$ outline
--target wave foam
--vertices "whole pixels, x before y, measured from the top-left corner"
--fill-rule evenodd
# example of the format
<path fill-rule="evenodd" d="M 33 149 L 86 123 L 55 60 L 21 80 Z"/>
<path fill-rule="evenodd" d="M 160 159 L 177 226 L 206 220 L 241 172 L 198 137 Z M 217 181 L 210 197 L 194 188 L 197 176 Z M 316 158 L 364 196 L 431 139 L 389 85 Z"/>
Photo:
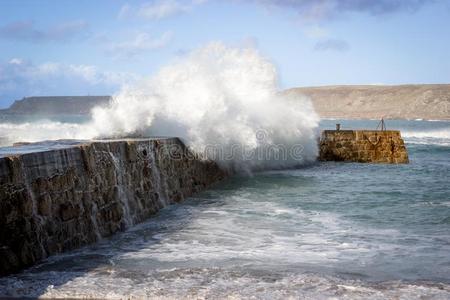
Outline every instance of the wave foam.
<path fill-rule="evenodd" d="M 93 135 L 89 127 L 78 124 L 57 122 L 46 120 L 42 120 L 37 122 L 27 122 L 19 124 L 11 123 L 0 123 L 0 146 L 10 145 L 16 142 L 36 142 L 45 140 L 68 139 L 84 139 Z"/>
<path fill-rule="evenodd" d="M 416 144 L 430 144 L 446 146 L 450 145 L 450 128 L 443 128 L 441 129 L 430 130 L 424 131 L 406 131 L 402 132 L 402 136 L 404 137 L 406 142 Z"/>
<path fill-rule="evenodd" d="M 111 273 L 110 267 L 106 266 L 95 273 L 73 274 L 69 272 L 53 272 L 31 275 L 31 280 L 22 282 L 12 279 L 0 279 L 0 295 L 10 297 L 33 297 L 68 299 L 145 299 L 149 298 L 168 299 L 254 299 L 369 299 L 448 299 L 450 295 L 450 288 L 449 284 L 421 282 L 404 283 L 396 281 L 369 283 L 358 280 L 344 280 L 336 277 L 311 274 L 297 274 L 240 268 L 227 269 L 217 268 L 178 268 L 161 270 L 154 272 L 140 274 L 140 278 L 126 277 L 126 272 Z M 49 280 L 56 284 L 48 284 Z"/>
<path fill-rule="evenodd" d="M 225 167 L 242 170 L 292 167 L 299 164 L 315 160 L 317 155 L 316 134 L 319 119 L 309 99 L 287 100 L 280 95 L 275 67 L 253 48 L 232 48 L 219 43 L 213 43 L 194 51 L 182 59 L 163 68 L 153 77 L 134 86 L 124 88 L 114 96 L 111 105 L 106 108 L 94 108 L 92 115 L 92 122 L 82 125 L 47 122 L 36 124 L 4 125 L 12 128 L 6 135 L 8 141 L 36 141 L 44 139 L 59 139 L 64 138 L 89 139 L 101 137 L 150 136 L 178 136 L 195 151 L 217 160 Z M 4 129 L 0 128 L 0 136 Z"/>

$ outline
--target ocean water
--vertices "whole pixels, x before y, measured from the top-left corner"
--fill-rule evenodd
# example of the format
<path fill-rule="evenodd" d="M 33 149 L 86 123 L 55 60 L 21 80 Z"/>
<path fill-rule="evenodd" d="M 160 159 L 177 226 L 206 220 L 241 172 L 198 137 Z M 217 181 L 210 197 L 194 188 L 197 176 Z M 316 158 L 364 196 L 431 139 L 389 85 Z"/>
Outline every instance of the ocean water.
<path fill-rule="evenodd" d="M 235 176 L 182 203 L 168 207 L 148 221 L 94 245 L 50 258 L 36 266 L 16 275 L 0 278 L 0 296 L 16 296 L 72 298 L 137 298 L 280 299 L 450 299 L 450 122 L 412 121 L 387 121 L 388 129 L 401 129 L 410 155 L 410 165 L 386 165 L 328 162 L 317 163 L 300 169 L 256 173 L 251 176 Z M 335 123 L 341 123 L 343 128 L 376 128 L 377 121 L 326 120 L 321 122 L 321 128 L 333 128 Z"/>

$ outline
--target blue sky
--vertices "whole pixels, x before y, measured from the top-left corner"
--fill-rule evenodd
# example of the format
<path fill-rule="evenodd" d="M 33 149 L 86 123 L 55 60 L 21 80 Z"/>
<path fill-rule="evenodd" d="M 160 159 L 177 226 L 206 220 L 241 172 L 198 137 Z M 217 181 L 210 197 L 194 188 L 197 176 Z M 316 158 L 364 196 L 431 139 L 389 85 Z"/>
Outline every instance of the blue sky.
<path fill-rule="evenodd" d="M 0 0 L 0 107 L 6 107 L 14 100 L 33 95 L 83 95 L 112 94 L 123 85 L 153 74 L 162 66 L 190 51 L 213 41 L 221 41 L 230 45 L 256 47 L 277 66 L 280 78 L 280 88 L 341 84 L 450 83 L 450 2 L 445 0 L 232 0 L 154 0 L 130 1 L 108 0 Z"/>

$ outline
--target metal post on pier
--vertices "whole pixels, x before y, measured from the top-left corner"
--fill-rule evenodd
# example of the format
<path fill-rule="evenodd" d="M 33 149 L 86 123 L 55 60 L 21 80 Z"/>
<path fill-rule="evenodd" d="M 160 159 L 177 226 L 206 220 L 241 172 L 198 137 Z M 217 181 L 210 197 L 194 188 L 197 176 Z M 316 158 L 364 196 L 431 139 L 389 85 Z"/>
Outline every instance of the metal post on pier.
<path fill-rule="evenodd" d="M 376 129 L 377 131 L 379 127 L 381 131 L 386 131 L 386 124 L 385 126 L 384 118 L 381 118 L 381 120 L 378 124 Z"/>

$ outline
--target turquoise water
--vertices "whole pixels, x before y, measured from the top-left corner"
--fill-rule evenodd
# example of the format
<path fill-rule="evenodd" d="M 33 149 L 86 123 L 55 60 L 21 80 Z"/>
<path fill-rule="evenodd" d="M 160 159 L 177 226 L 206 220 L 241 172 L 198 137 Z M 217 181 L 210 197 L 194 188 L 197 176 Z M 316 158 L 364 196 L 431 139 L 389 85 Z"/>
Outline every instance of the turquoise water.
<path fill-rule="evenodd" d="M 324 298 L 416 298 L 449 299 L 450 293 L 450 122 L 392 121 L 388 123 L 388 129 L 401 129 L 406 141 L 411 163 L 407 165 L 385 165 L 324 162 L 300 169 L 257 173 L 250 177 L 234 177 L 180 204 L 166 208 L 154 218 L 127 231 L 97 244 L 67 254 L 55 256 L 43 263 L 18 275 L 0 279 L 0 295 L 16 295 L 67 297 L 105 297 L 222 298 L 226 297 L 268 299 L 303 298 L 319 299 Z M 336 122 L 340 122 L 344 128 L 375 128 L 378 121 L 336 121 L 322 121 L 321 128 L 332 128 Z"/>

